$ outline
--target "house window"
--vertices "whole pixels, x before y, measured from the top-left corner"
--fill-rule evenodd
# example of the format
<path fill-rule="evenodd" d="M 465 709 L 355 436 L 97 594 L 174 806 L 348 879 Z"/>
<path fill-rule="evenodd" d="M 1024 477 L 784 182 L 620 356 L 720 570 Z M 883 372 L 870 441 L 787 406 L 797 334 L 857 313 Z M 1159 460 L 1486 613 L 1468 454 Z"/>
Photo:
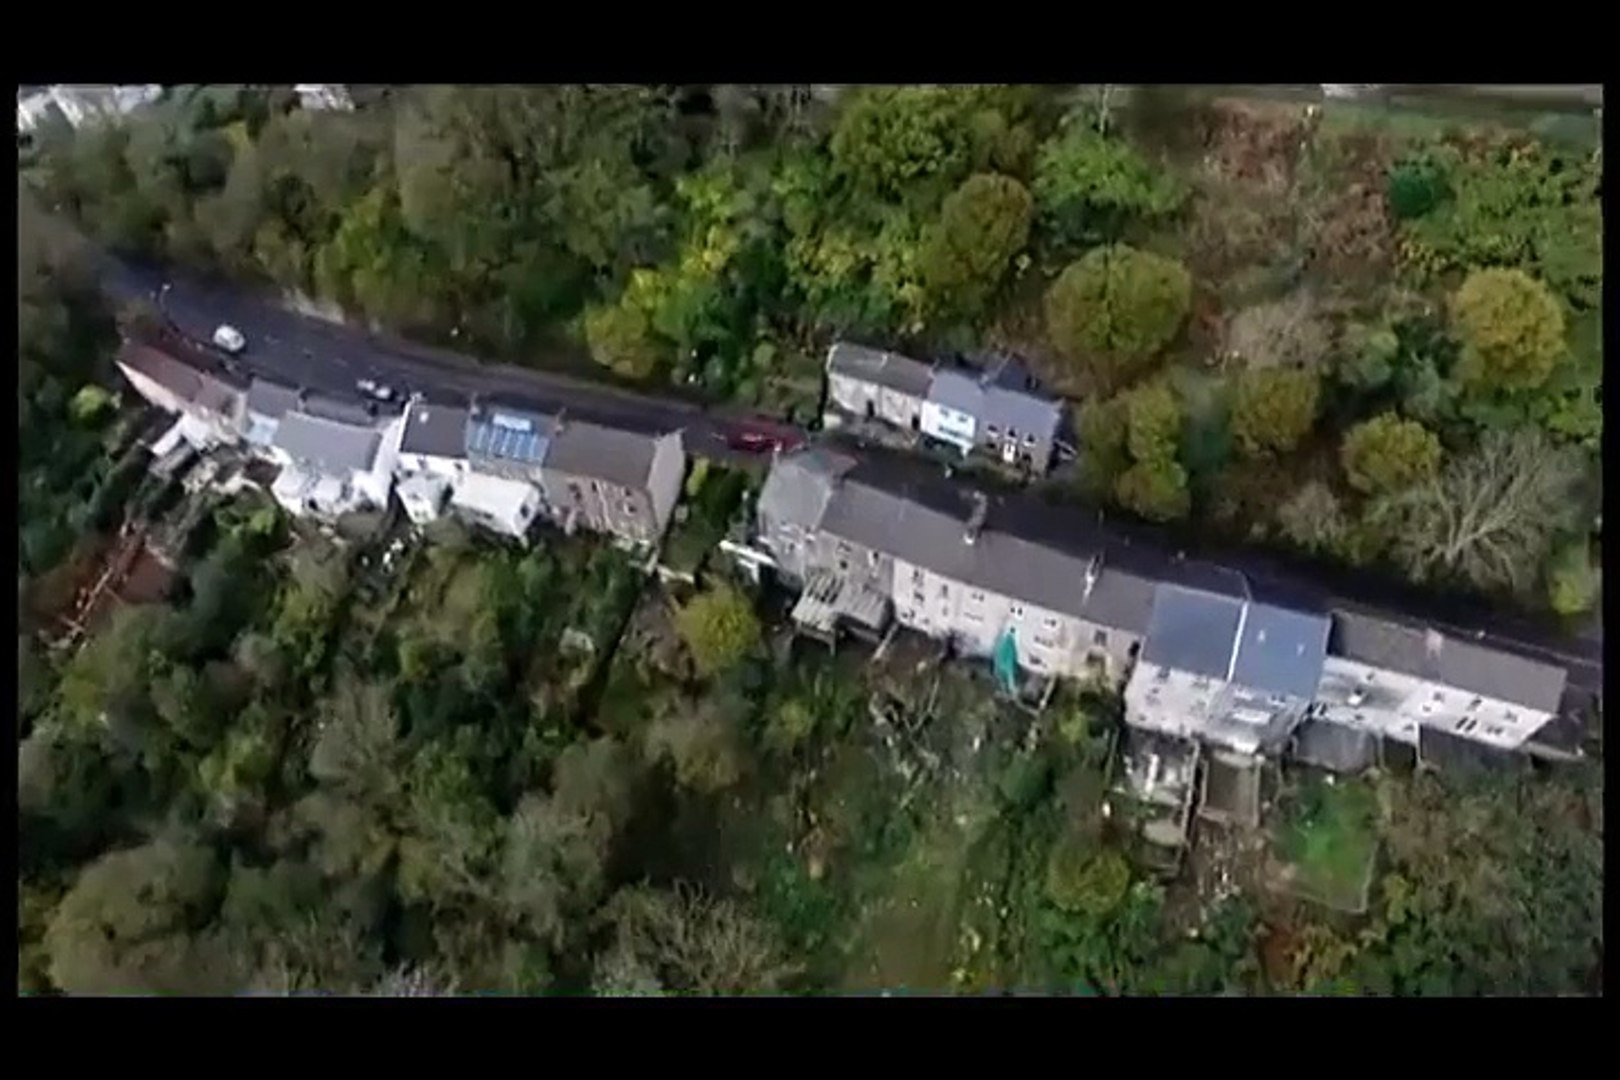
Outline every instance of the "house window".
<path fill-rule="evenodd" d="M 1154 672 L 1154 681 L 1158 683 L 1167 683 L 1169 672 L 1167 668 L 1160 667 Z"/>
<path fill-rule="evenodd" d="M 997 436 L 999 432 L 997 425 L 989 424 L 986 429 L 989 435 L 993 437 Z"/>
<path fill-rule="evenodd" d="M 1055 630 L 1058 625 L 1058 619 L 1055 617 L 1048 617 L 1043 620 L 1043 627 L 1048 630 Z"/>
<path fill-rule="evenodd" d="M 1515 711 L 1509 710 L 1504 713 L 1504 719 L 1509 723 L 1517 723 L 1517 717 Z"/>
<path fill-rule="evenodd" d="M 849 570 L 849 560 L 846 558 L 838 558 L 837 563 L 840 570 L 846 572 Z"/>
<path fill-rule="evenodd" d="M 925 603 L 925 596 L 921 588 L 913 591 L 913 599 L 916 604 L 921 605 Z"/>
<path fill-rule="evenodd" d="M 947 584 L 943 583 L 939 587 L 939 597 L 943 599 L 948 598 L 949 594 L 949 588 Z"/>
<path fill-rule="evenodd" d="M 1467 711 L 1471 712 L 1478 709 L 1482 703 L 1482 697 L 1474 697 L 1467 707 Z"/>
<path fill-rule="evenodd" d="M 982 603 L 985 598 L 985 594 L 981 591 L 974 591 L 970 594 L 973 602 L 978 603 Z"/>
<path fill-rule="evenodd" d="M 921 569 L 914 569 L 912 572 L 912 581 L 914 585 L 920 586 L 923 582 L 924 577 Z"/>
<path fill-rule="evenodd" d="M 1011 616 L 1015 619 L 1022 619 L 1024 615 L 1024 609 L 1022 605 L 1016 603 L 1011 605 L 1010 610 Z"/>
<path fill-rule="evenodd" d="M 1108 635 L 1106 630 L 1099 629 L 1094 631 L 1092 638 L 1093 645 L 1099 647 L 1104 647 L 1107 645 Z"/>
<path fill-rule="evenodd" d="M 1433 702 L 1438 703 L 1443 703 L 1444 700 L 1444 696 L 1442 692 L 1437 691 L 1433 693 L 1432 698 Z"/>
<path fill-rule="evenodd" d="M 1033 447 L 1036 441 L 1034 435 L 1024 435 L 1024 444 L 1027 446 Z"/>
<path fill-rule="evenodd" d="M 1493 737 L 1501 737 L 1506 733 L 1502 727 L 1495 725 L 1485 725 L 1483 730 L 1486 735 Z"/>

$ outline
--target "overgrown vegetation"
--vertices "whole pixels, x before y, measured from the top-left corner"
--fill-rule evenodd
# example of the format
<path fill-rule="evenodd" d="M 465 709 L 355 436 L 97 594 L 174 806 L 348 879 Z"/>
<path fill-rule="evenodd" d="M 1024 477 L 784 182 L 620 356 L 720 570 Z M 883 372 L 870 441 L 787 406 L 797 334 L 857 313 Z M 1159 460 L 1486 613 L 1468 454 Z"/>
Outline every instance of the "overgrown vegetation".
<path fill-rule="evenodd" d="M 1389 773 L 1332 788 L 1307 780 L 1268 850 L 1326 899 L 1371 885 L 1360 916 L 1302 900 L 1237 854 L 1164 882 L 1138 857 L 1113 780 L 1118 701 L 1065 688 L 1040 718 L 995 698 L 986 671 L 927 657 L 903 634 L 884 657 L 787 646 L 771 604 L 706 557 L 743 493 L 734 474 L 693 475 L 679 561 L 698 583 L 664 588 L 607 545 L 551 537 L 521 553 L 444 528 L 386 572 L 370 552 L 299 534 L 252 496 L 219 506 L 192 536 L 170 600 L 119 607 L 74 650 L 44 646 L 121 521 L 144 458 L 127 452 L 134 413 L 107 400 L 111 330 L 73 243 L 24 192 L 19 203 L 19 991 L 26 993 L 725 993 L 1008 990 L 1108 994 L 1322 993 L 1429 994 L 1601 992 L 1602 768 L 1458 777 Z M 1024 350 L 1058 385 L 1080 387 L 1081 485 L 1141 516 L 1268 533 L 1328 557 L 1528 596 L 1575 617 L 1597 605 L 1601 570 L 1587 529 L 1596 508 L 1601 372 L 1596 162 L 1524 139 L 1375 135 L 1156 91 L 1113 106 L 1113 123 L 1043 87 L 865 88 L 825 106 L 805 88 L 431 88 L 398 91 L 352 115 L 301 113 L 283 92 L 181 88 L 151 117 L 43 147 L 27 183 L 106 245 L 299 289 L 420 335 L 460 333 L 480 351 L 540 363 L 570 342 L 622 377 L 674 381 L 782 411 L 816 400 L 816 358 L 830 333 L 857 333 L 919 350 L 989 339 Z"/>

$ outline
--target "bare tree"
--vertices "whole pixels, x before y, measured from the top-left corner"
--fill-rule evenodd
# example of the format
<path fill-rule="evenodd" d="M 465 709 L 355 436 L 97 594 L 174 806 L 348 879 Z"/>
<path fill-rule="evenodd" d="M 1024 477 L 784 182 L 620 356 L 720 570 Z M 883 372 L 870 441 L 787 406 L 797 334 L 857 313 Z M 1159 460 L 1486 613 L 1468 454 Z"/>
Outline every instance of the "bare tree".
<path fill-rule="evenodd" d="M 710 897 L 699 889 L 683 884 L 670 891 L 640 887 L 619 892 L 610 906 L 610 916 L 617 928 L 617 944 L 598 964 L 598 984 L 618 992 L 649 992 L 656 988 L 703 995 L 734 995 L 776 992 L 797 969 L 783 958 L 780 944 L 768 926 L 731 901 Z"/>
<path fill-rule="evenodd" d="M 1370 510 L 1373 520 L 1393 539 L 1395 554 L 1415 578 L 1424 579 L 1438 574 L 1457 576 L 1482 589 L 1524 589 L 1532 583 L 1556 534 L 1570 523 L 1578 507 L 1574 492 L 1581 476 L 1578 460 L 1531 429 L 1510 433 L 1488 432 L 1475 452 L 1453 458 L 1442 472 L 1413 488 L 1375 503 Z"/>
<path fill-rule="evenodd" d="M 1279 300 L 1248 307 L 1233 316 L 1226 329 L 1225 340 L 1226 350 L 1247 369 L 1258 369 L 1285 366 L 1319 366 L 1330 346 L 1328 329 L 1319 312 L 1317 303 L 1308 292 L 1299 291 Z"/>

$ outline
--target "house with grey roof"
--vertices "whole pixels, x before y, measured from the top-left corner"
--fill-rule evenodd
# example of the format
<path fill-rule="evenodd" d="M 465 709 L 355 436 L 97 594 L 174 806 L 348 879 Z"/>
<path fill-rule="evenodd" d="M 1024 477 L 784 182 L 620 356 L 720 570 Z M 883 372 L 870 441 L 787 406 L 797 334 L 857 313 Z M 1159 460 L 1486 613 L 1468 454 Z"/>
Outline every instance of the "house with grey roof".
<path fill-rule="evenodd" d="M 174 432 L 198 449 L 237 442 L 241 437 L 244 418 L 246 383 L 206 355 L 162 349 L 134 341 L 125 341 L 114 362 L 131 385 L 145 400 L 182 418 Z"/>
<path fill-rule="evenodd" d="M 283 417 L 299 406 L 301 395 L 299 389 L 259 377 L 253 377 L 248 388 L 245 405 L 246 419 L 245 439 L 253 447 L 263 452 L 273 444 L 275 433 Z"/>
<path fill-rule="evenodd" d="M 424 473 L 449 478 L 465 473 L 469 467 L 467 447 L 470 412 L 465 406 L 435 403 L 418 398 L 408 403 L 404 413 L 404 426 L 401 438 L 399 468 L 404 473 Z"/>
<path fill-rule="evenodd" d="M 840 341 L 830 349 L 828 361 L 829 399 L 835 419 L 840 414 L 883 422 L 904 431 L 918 432 L 955 447 L 964 455 L 980 451 L 1008 465 L 1041 475 L 1049 469 L 1062 418 L 1062 404 L 1040 393 L 1023 367 L 1010 357 L 991 357 L 980 367 L 929 366 L 908 358 Z"/>
<path fill-rule="evenodd" d="M 856 419 L 878 420 L 903 430 L 920 431 L 923 409 L 932 378 L 932 370 L 928 365 L 904 356 L 847 342 L 837 342 L 830 347 L 827 360 L 829 406 Z"/>
<path fill-rule="evenodd" d="M 1194 738 L 1245 754 L 1280 752 L 1306 715 L 1322 671 L 1330 628 L 1327 615 L 1257 600 L 1243 576 L 1228 571 L 1226 582 L 1207 581 L 1197 586 L 1168 580 L 1158 586 L 1146 639 L 1126 690 L 1126 723 L 1186 738 Z"/>
<path fill-rule="evenodd" d="M 977 443 L 978 426 L 984 407 L 984 390 L 977 379 L 958 371 L 941 370 L 935 372 L 923 407 L 922 431 L 931 437 L 955 445 L 964 455 L 970 453 Z"/>
<path fill-rule="evenodd" d="M 681 431 L 653 434 L 602 425 L 567 416 L 561 417 L 551 431 L 539 466 L 546 513 L 566 531 L 582 527 L 610 534 L 635 546 L 654 546 L 664 537 L 680 495 L 686 460 Z M 527 447 L 507 448 L 513 453 L 527 453 Z"/>
<path fill-rule="evenodd" d="M 395 417 L 379 425 L 362 411 L 365 422 L 337 418 L 331 409 L 312 408 L 307 400 L 296 409 L 286 412 L 278 423 L 268 451 L 283 466 L 272 486 L 272 494 L 290 514 L 330 518 L 361 509 L 385 509 L 392 493 L 403 417 Z"/>
<path fill-rule="evenodd" d="M 854 629 L 880 630 L 890 612 L 898 624 L 951 644 L 961 655 L 986 656 L 1010 644 L 1022 669 L 1040 676 L 1122 676 L 1145 630 L 1140 579 L 1128 572 L 1106 576 L 1104 550 L 1076 529 L 1064 545 L 1030 535 L 1001 505 L 983 496 L 943 489 L 929 490 L 856 464 L 853 460 L 819 447 L 781 456 L 774 464 L 758 503 L 758 539 L 776 561 L 779 574 L 811 598 L 794 616 L 823 637 L 840 618 Z"/>
<path fill-rule="evenodd" d="M 1559 713 L 1568 675 L 1563 668 L 1386 615 L 1340 607 L 1334 611 L 1328 655 L 1315 692 L 1314 718 L 1417 746 L 1425 729 L 1432 728 L 1501 749 L 1518 749 Z"/>

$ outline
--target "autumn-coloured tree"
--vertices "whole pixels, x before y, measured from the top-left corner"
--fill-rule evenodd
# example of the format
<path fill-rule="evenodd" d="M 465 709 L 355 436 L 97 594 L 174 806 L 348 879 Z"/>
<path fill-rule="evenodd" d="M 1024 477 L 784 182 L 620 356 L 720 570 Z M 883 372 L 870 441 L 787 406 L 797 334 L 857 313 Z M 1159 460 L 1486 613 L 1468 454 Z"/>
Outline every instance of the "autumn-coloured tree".
<path fill-rule="evenodd" d="M 1239 379 L 1232 409 L 1231 430 L 1241 448 L 1251 456 L 1291 451 L 1309 431 L 1316 419 L 1320 387 L 1318 376 L 1313 372 L 1294 369 L 1273 369 L 1247 373 Z"/>
<path fill-rule="evenodd" d="M 994 174 L 976 174 L 944 200 L 939 222 L 929 231 L 921 256 L 922 278 L 936 308 L 952 316 L 971 318 L 978 316 L 1001 283 L 1013 259 L 1027 243 L 1034 205 L 1028 190 L 1015 179 Z"/>
<path fill-rule="evenodd" d="M 1463 383 L 1475 389 L 1535 389 L 1545 383 L 1565 350 L 1565 322 L 1558 300 L 1545 286 L 1520 270 L 1495 268 L 1472 272 L 1452 298 L 1451 313 L 1464 349 L 1456 374 Z"/>
<path fill-rule="evenodd" d="M 1065 270 L 1047 291 L 1045 302 L 1048 334 L 1054 346 L 1074 364 L 1086 366 L 1093 379 L 1104 385 L 1115 385 L 1144 370 L 1148 362 L 1175 337 L 1187 315 L 1191 300 L 1191 277 L 1179 262 L 1120 244 L 1094 249 Z"/>
<path fill-rule="evenodd" d="M 1347 433 L 1341 446 L 1341 461 L 1350 485 L 1364 494 L 1379 495 L 1401 490 L 1432 476 L 1439 467 L 1442 452 L 1438 438 L 1419 423 L 1402 419 L 1393 413 L 1385 413 L 1351 428 Z"/>

